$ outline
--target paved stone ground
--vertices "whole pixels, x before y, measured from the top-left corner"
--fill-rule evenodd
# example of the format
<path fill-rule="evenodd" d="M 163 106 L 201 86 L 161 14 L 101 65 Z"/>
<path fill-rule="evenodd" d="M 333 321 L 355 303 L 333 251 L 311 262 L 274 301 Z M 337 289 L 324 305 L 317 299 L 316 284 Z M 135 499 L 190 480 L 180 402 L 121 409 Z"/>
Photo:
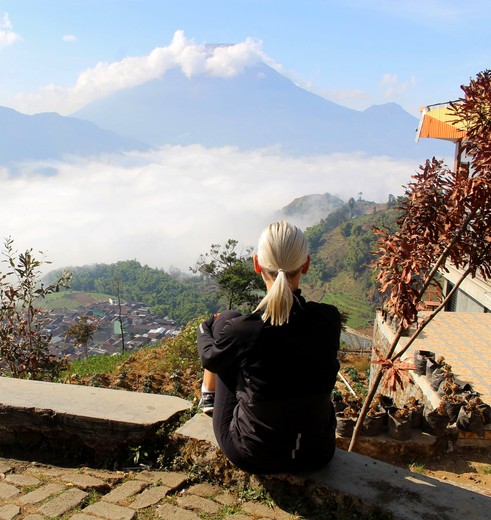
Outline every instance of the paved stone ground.
<path fill-rule="evenodd" d="M 442 355 L 452 367 L 452 371 L 461 383 L 470 383 L 475 390 L 480 393 L 481 400 L 491 405 L 491 357 L 490 353 L 491 335 L 491 314 L 486 313 L 444 312 L 437 315 L 426 327 L 423 334 L 411 346 L 412 351 L 419 350 L 428 350 L 434 352 L 437 358 Z"/>
<path fill-rule="evenodd" d="M 206 483 L 192 484 L 190 478 L 186 473 L 155 471 L 110 471 L 85 468 L 71 469 L 0 458 L 0 520 L 32 520 L 55 519 L 92 520 L 96 519 L 115 520 L 146 520 L 162 518 L 169 520 L 230 519 L 236 520 L 295 519 L 302 518 L 275 507 L 270 507 L 258 500 L 243 500 L 226 489 Z"/>

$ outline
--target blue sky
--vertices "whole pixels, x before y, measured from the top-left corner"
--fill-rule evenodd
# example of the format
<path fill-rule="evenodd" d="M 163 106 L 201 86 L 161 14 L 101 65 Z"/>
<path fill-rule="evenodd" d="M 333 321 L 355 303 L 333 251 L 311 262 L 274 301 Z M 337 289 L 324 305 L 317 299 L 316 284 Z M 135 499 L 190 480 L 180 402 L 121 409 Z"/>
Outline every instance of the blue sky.
<path fill-rule="evenodd" d="M 461 95 L 460 85 L 491 64 L 491 5 L 488 0 L 236 0 L 0 0 L 0 104 L 27 113 L 56 111 L 67 115 L 99 96 L 164 74 L 170 67 L 179 66 L 188 74 L 232 75 L 262 59 L 301 86 L 345 106 L 361 110 L 378 103 L 395 102 L 417 117 L 420 106 L 455 99 Z M 22 175 L 13 175 L 0 164 L 0 237 L 13 236 L 19 249 L 32 248 L 46 252 L 54 267 L 135 259 L 154 267 L 180 266 L 184 271 L 212 244 L 235 238 L 245 245 L 253 245 L 263 227 L 274 218 L 274 213 L 300 196 L 330 192 L 346 201 L 362 192 L 365 200 L 386 201 L 389 194 L 400 195 L 419 165 L 410 161 L 351 154 L 339 154 L 292 158 L 274 149 L 242 151 L 229 147 L 210 149 L 197 145 L 185 147 L 166 146 L 148 152 L 89 158 L 72 158 L 21 164 Z M 210 52 L 204 46 L 213 43 L 233 44 Z M 42 171 L 56 172 L 51 176 L 40 175 Z"/>
<path fill-rule="evenodd" d="M 79 96 L 80 105 L 93 98 L 74 88 L 84 78 L 89 84 L 103 67 L 115 85 L 124 85 L 126 68 L 111 65 L 125 62 L 130 58 L 145 59 L 156 49 L 169 48 L 178 30 L 188 48 L 211 43 L 242 44 L 241 52 L 255 52 L 301 86 L 343 105 L 362 110 L 373 104 L 396 102 L 417 117 L 421 105 L 445 101 L 461 96 L 460 85 L 491 64 L 491 6 L 488 0 L 365 0 L 23 0 L 0 0 L 0 104 L 28 113 L 51 110 L 67 113 L 74 107 L 65 100 Z"/>

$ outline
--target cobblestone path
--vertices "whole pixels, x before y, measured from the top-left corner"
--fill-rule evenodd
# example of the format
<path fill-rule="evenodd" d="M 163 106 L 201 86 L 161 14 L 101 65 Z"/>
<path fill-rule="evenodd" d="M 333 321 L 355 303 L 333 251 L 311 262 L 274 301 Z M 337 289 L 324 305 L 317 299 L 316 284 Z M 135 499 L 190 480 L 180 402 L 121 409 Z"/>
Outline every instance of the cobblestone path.
<path fill-rule="evenodd" d="M 227 519 L 242 520 L 261 520 L 266 519 L 291 520 L 300 518 L 275 507 L 270 507 L 258 501 L 240 499 L 228 490 L 207 483 L 190 484 L 189 476 L 184 473 L 161 471 L 110 471 L 85 468 L 71 469 L 0 458 L 0 520 L 35 520 L 54 519 L 93 520 L 97 519 L 116 520 L 148 520 L 161 518 L 171 520 Z"/>

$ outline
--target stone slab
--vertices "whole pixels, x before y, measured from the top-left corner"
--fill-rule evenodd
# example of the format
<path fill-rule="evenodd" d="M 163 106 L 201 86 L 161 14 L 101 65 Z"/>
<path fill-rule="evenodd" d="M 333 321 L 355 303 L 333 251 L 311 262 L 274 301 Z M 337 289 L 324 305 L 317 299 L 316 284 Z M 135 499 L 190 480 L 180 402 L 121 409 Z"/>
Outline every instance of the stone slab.
<path fill-rule="evenodd" d="M 106 495 L 102 497 L 102 500 L 113 503 L 117 503 L 127 499 L 135 495 L 143 490 L 147 486 L 146 482 L 131 480 L 123 483 L 114 489 Z"/>
<path fill-rule="evenodd" d="M 33 491 L 24 495 L 20 498 L 20 503 L 25 505 L 38 503 L 55 494 L 65 489 L 65 486 L 57 483 L 49 483 Z"/>
<path fill-rule="evenodd" d="M 78 507 L 87 496 L 88 494 L 85 492 L 76 488 L 74 488 L 66 491 L 60 495 L 43 504 L 38 510 L 38 512 L 50 518 L 58 518 L 60 517 L 69 511 Z"/>
<path fill-rule="evenodd" d="M 158 507 L 157 512 L 160 518 L 167 520 L 200 520 L 200 516 L 193 512 L 185 509 L 179 508 L 171 504 L 164 504 Z"/>
<path fill-rule="evenodd" d="M 166 421 L 175 414 L 189 409 L 192 405 L 189 401 L 173 396 L 152 394 L 57 383 L 44 382 L 2 377 L 0 381 L 0 405 L 5 405 L 10 407 L 46 410 L 50 410 L 58 414 L 142 425 L 148 425 Z"/>
<path fill-rule="evenodd" d="M 164 486 L 155 486 L 147 489 L 137 496 L 135 500 L 131 502 L 130 507 L 137 510 L 152 506 L 156 504 L 161 500 L 166 497 L 171 488 Z"/>
<path fill-rule="evenodd" d="M 217 447 L 218 445 L 213 431 L 212 418 L 206 414 L 200 413 L 193 416 L 192 418 L 174 432 L 178 435 L 208 442 L 212 445 Z"/>
<path fill-rule="evenodd" d="M 8 378 L 0 378 L 0 445 L 33 446 L 48 438 L 56 446 L 61 437 L 65 442 L 84 446 L 101 456 L 112 454 L 127 449 L 127 446 L 139 445 L 146 441 L 154 440 L 160 427 L 192 406 L 190 402 L 174 396 L 160 395 L 55 383 Z"/>
<path fill-rule="evenodd" d="M 18 486 L 35 486 L 39 485 L 41 481 L 37 478 L 26 475 L 10 474 L 5 477 L 5 481 Z"/>
<path fill-rule="evenodd" d="M 137 515 L 135 510 L 106 502 L 97 502 L 90 505 L 83 510 L 82 511 L 83 514 L 90 514 L 108 520 L 131 520 Z"/>
<path fill-rule="evenodd" d="M 0 483 L 0 500 L 6 500 L 11 498 L 19 494 L 21 492 L 15 486 L 7 483 L 1 482 Z"/>
<path fill-rule="evenodd" d="M 6 504 L 8 505 L 1 506 L 0 509 L 0 519 L 3 520 L 12 520 L 19 515 L 20 511 L 20 507 L 14 504 Z"/>

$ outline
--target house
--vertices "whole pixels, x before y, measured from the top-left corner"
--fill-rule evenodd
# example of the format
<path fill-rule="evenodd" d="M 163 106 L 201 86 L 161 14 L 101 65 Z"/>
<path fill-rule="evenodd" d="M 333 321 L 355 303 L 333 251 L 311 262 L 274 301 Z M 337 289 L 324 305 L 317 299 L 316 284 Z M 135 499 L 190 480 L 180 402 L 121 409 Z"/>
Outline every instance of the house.
<path fill-rule="evenodd" d="M 417 131 L 416 138 L 417 143 L 422 138 L 430 138 L 450 141 L 455 144 L 454 166 L 454 171 L 458 171 L 460 167 L 469 165 L 469 160 L 463 155 L 462 144 L 466 136 L 464 126 L 460 123 L 455 122 L 455 117 L 452 113 L 450 103 L 441 103 L 422 107 L 421 108 L 421 117 Z"/>
<path fill-rule="evenodd" d="M 441 139 L 455 143 L 454 170 L 456 173 L 462 169 L 470 170 L 471 164 L 463 149 L 463 144 L 466 138 L 466 131 L 463 123 L 455 121 L 455 116 L 452 112 L 450 103 L 442 103 L 421 108 L 421 117 L 417 132 L 416 139 L 426 138 Z M 452 297 L 445 310 L 451 312 L 491 312 L 491 284 L 478 276 L 474 278 L 467 278 Z M 448 295 L 460 277 L 460 271 L 452 266 L 447 264 L 448 272 L 443 272 L 442 275 L 445 281 L 443 289 L 444 296 Z"/>

